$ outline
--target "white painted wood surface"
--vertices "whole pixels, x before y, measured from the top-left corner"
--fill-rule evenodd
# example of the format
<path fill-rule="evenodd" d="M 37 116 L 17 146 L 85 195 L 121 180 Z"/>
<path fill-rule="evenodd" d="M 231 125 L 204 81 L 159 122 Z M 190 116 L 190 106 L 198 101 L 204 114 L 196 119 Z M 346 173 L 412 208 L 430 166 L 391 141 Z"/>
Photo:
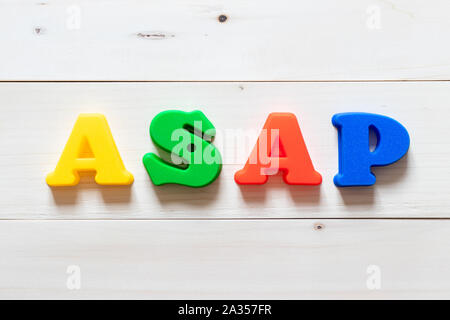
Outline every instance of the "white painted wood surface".
<path fill-rule="evenodd" d="M 0 132 L 0 298 L 157 298 L 161 299 L 258 298 L 449 298 L 450 190 L 450 175 L 448 130 L 450 82 L 417 80 L 450 80 L 450 46 L 446 37 L 450 30 L 449 0 L 371 0 L 321 1 L 161 0 L 149 1 L 127 0 L 104 1 L 72 0 L 0 0 L 0 82 Z M 141 162 L 143 154 L 155 150 L 147 133 L 150 120 L 160 111 L 174 108 L 187 110 L 202 109 L 219 130 L 216 142 L 226 161 L 220 178 L 208 188 L 194 189 L 178 186 L 153 187 Z M 408 157 L 395 164 L 375 171 L 378 181 L 373 188 L 338 189 L 331 182 L 337 170 L 337 132 L 331 124 L 332 114 L 347 111 L 375 112 L 391 116 L 406 126 L 412 138 Z M 294 187 L 284 185 L 280 178 L 271 179 L 266 186 L 240 187 L 233 182 L 233 173 L 240 168 L 256 138 L 241 146 L 230 133 L 259 132 L 269 111 L 287 111 L 296 113 L 315 167 L 325 178 L 321 187 Z M 126 167 L 136 176 L 131 188 L 99 187 L 86 176 L 78 187 L 53 190 L 45 184 L 45 175 L 54 168 L 76 118 L 81 111 L 105 113 Z M 68 266 L 81 267 L 81 290 L 68 290 Z M 381 290 L 368 290 L 368 267 L 374 266 L 381 271 Z M 35 83 L 44 80 L 151 81 L 146 83 L 51 82 Z M 227 15 L 227 21 L 219 23 L 218 16 Z M 415 80 L 407 82 L 384 80 Z"/>
<path fill-rule="evenodd" d="M 0 262 L 0 298 L 165 298 L 169 299 L 242 298 L 256 299 L 343 298 L 448 298 L 450 287 L 449 263 L 450 221 L 402 220 L 320 220 L 324 227 L 320 231 L 313 228 L 317 220 L 267 220 L 260 221 L 1 221 L 0 226 L 0 248 L 2 255 Z M 68 266 L 79 266 L 81 273 L 81 289 L 69 290 L 65 284 L 71 275 L 66 273 Z M 368 290 L 367 282 L 373 274 L 369 266 L 377 266 L 380 272 L 381 290 Z"/>
<path fill-rule="evenodd" d="M 154 0 L 150 1 L 128 0 L 102 1 L 80 0 L 0 0 L 0 62 L 0 80 L 283 80 L 450 79 L 450 48 L 447 36 L 450 30 L 450 2 L 446 0 L 351 0 L 341 1 L 255 0 L 251 1 L 233 0 Z M 223 24 L 217 20 L 222 14 L 229 18 Z"/>
<path fill-rule="evenodd" d="M 0 193 L 3 199 L 0 209 L 0 219 L 97 219 L 292 218 L 344 218 L 367 217 L 378 218 L 409 217 L 432 218 L 450 216 L 450 174 L 448 129 L 450 82 L 407 82 L 403 83 L 25 83 L 0 83 L 0 99 L 3 121 L 0 130 Z M 155 150 L 148 134 L 149 122 L 159 111 L 176 108 L 185 110 L 202 109 L 218 130 L 216 143 L 225 161 L 220 178 L 209 186 L 199 189 L 173 185 L 155 187 L 151 182 L 142 163 L 143 154 Z M 410 131 L 411 146 L 407 157 L 388 167 L 376 168 L 377 183 L 373 187 L 351 188 L 337 188 L 332 181 L 338 166 L 337 132 L 331 123 L 332 114 L 350 111 L 361 111 L 385 114 L 398 120 Z M 45 182 L 45 176 L 54 169 L 77 117 L 80 112 L 97 112 L 105 114 L 126 167 L 136 177 L 132 187 L 108 187 L 96 185 L 89 176 L 76 188 L 49 188 Z M 280 176 L 272 177 L 266 186 L 238 186 L 233 179 L 234 173 L 243 166 L 269 113 L 276 110 L 296 113 L 298 117 L 303 134 L 316 169 L 324 176 L 321 187 L 284 185 Z M 256 137 L 248 139 L 248 144 L 241 144 L 233 133 L 241 134 L 246 130 L 254 131 Z M 241 158 L 234 157 L 236 151 L 240 152 Z"/>

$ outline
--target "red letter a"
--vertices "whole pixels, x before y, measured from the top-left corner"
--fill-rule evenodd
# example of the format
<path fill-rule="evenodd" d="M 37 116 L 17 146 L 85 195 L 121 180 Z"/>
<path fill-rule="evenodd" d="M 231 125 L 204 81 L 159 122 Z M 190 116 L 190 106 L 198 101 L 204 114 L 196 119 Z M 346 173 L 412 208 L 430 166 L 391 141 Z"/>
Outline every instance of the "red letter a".
<path fill-rule="evenodd" d="M 243 169 L 235 173 L 235 181 L 239 184 L 262 184 L 266 183 L 268 179 L 268 175 L 274 175 L 279 171 L 283 171 L 283 178 L 285 183 L 295 185 L 316 185 L 321 184 L 322 180 L 321 176 L 314 168 L 306 147 L 302 134 L 295 115 L 291 113 L 270 113 L 267 119 L 262 132 L 259 137 L 256 145 Z"/>

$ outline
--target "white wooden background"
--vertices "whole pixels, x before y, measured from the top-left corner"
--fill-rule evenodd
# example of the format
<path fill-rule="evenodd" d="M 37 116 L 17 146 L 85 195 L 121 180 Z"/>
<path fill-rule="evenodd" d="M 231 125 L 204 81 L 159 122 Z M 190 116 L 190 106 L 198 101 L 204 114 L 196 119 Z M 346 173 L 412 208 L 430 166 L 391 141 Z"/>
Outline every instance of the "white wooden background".
<path fill-rule="evenodd" d="M 0 263 L 0 298 L 449 298 L 450 186 L 448 126 L 450 91 L 449 0 L 379 1 L 352 0 L 340 1 L 268 1 L 172 0 L 60 1 L 0 0 Z M 143 154 L 155 150 L 148 135 L 149 122 L 159 111 L 176 108 L 185 110 L 202 109 L 220 131 L 216 142 L 226 162 L 218 180 L 206 188 L 194 189 L 178 186 L 153 187 L 141 162 Z M 285 186 L 278 176 L 264 186 L 238 187 L 232 177 L 245 159 L 233 157 L 236 147 L 229 132 L 238 129 L 260 130 L 269 111 L 295 112 L 315 166 L 325 179 L 320 187 Z M 337 132 L 331 124 L 332 114 L 347 111 L 364 111 L 390 115 L 406 126 L 412 138 L 408 156 L 390 167 L 376 168 L 377 185 L 367 188 L 338 189 L 331 182 L 337 170 Z M 127 169 L 133 173 L 136 181 L 131 187 L 98 187 L 86 176 L 77 188 L 51 189 L 45 183 L 45 175 L 54 168 L 76 118 L 81 111 L 105 113 Z M 69 290 L 66 286 L 69 265 L 81 267 L 81 290 Z M 374 265 L 381 269 L 381 289 L 369 291 L 367 268 Z M 228 16 L 224 23 L 217 20 L 221 14 Z"/>

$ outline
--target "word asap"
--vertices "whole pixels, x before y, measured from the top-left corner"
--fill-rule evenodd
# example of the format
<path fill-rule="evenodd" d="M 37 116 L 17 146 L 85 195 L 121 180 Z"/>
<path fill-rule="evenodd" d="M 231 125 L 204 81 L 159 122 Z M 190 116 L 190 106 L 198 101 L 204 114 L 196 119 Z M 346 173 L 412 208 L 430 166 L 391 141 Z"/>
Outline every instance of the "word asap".
<path fill-rule="evenodd" d="M 156 147 L 172 155 L 170 160 L 164 159 L 153 153 L 144 154 L 143 163 L 154 185 L 177 184 L 193 187 L 202 187 L 211 183 L 219 176 L 222 166 L 222 159 L 219 150 L 211 143 L 217 133 L 214 126 L 201 111 L 186 112 L 174 110 L 160 112 L 150 123 L 150 136 Z M 391 164 L 403 157 L 409 149 L 410 139 L 407 130 L 397 121 L 386 116 L 367 113 L 341 113 L 333 116 L 332 123 L 338 129 L 339 171 L 334 178 L 334 182 L 337 187 L 358 186 L 369 186 L 375 184 L 376 178 L 371 171 L 371 166 L 383 166 Z M 321 185 L 322 177 L 314 168 L 296 117 L 293 113 L 270 113 L 245 166 L 234 175 L 237 184 L 264 184 L 271 175 L 281 172 L 285 183 L 293 185 Z M 75 186 L 80 180 L 79 172 L 88 171 L 96 171 L 95 180 L 99 185 L 128 185 L 133 183 L 133 175 L 127 171 L 120 156 L 105 117 L 100 114 L 80 114 L 54 171 L 47 176 L 46 181 L 49 186 Z M 377 135 L 377 144 L 374 150 L 370 151 L 369 140 L 370 129 Z"/>

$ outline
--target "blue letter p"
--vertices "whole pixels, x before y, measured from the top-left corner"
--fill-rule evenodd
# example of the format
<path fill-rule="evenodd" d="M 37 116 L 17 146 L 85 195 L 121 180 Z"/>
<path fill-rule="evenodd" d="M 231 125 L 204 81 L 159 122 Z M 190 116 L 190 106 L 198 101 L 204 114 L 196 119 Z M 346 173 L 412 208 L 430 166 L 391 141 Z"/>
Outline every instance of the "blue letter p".
<path fill-rule="evenodd" d="M 368 186 L 372 185 L 376 182 L 376 178 L 371 171 L 371 166 L 385 166 L 395 162 L 405 155 L 409 148 L 410 140 L 408 132 L 400 123 L 393 119 L 385 116 L 367 113 L 341 113 L 333 116 L 332 123 L 338 130 L 339 158 L 339 172 L 334 178 L 335 185 L 339 187 L 354 186 Z M 369 132 L 372 129 L 375 133 L 378 141 L 374 151 L 370 151 L 369 140 Z"/>

